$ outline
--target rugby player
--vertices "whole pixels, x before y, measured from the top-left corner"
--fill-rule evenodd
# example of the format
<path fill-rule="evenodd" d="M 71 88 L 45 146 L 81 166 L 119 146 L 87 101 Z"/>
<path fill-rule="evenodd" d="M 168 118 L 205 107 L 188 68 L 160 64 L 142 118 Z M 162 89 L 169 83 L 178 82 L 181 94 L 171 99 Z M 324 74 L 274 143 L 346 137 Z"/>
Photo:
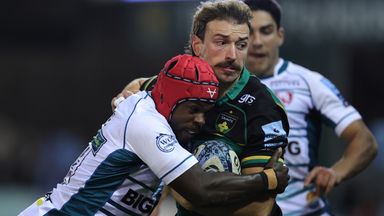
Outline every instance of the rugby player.
<path fill-rule="evenodd" d="M 358 111 L 345 100 L 335 86 L 326 78 L 320 74 L 279 57 L 279 49 L 284 40 L 284 30 L 281 24 L 281 6 L 274 0 L 244 0 L 252 11 L 252 30 L 246 65 L 250 72 L 258 76 L 264 84 L 271 88 L 284 104 L 287 110 L 290 127 L 289 143 L 284 156 L 291 178 L 290 183 L 285 192 L 277 197 L 278 204 L 282 209 L 284 215 L 331 215 L 330 209 L 327 203 L 326 196 L 337 185 L 361 172 L 375 157 L 378 147 L 374 137 L 363 121 Z M 347 145 L 341 158 L 330 167 L 319 166 L 317 160 L 321 129 L 322 124 L 332 127 L 335 132 Z"/>

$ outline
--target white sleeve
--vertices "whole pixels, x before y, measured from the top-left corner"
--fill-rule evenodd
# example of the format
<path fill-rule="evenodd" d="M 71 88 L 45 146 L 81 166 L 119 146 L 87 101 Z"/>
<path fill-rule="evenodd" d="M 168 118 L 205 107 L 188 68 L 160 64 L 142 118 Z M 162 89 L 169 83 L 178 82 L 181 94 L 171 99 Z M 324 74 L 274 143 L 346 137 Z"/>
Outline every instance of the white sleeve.
<path fill-rule="evenodd" d="M 162 180 L 167 184 L 168 184 L 185 172 L 198 162 L 194 156 L 186 150 L 180 146 L 171 128 L 165 118 L 156 112 L 157 113 L 152 112 L 145 115 L 132 115 L 127 125 L 126 134 L 126 148 L 136 153 L 141 160 Z"/>
<path fill-rule="evenodd" d="M 307 80 L 310 88 L 316 110 L 320 111 L 322 117 L 326 119 L 331 126 L 334 127 L 335 132 L 339 137 L 346 127 L 356 120 L 361 119 L 361 116 L 356 109 L 347 102 L 344 98 L 340 92 L 333 83 L 323 76 L 318 73 L 313 72 L 311 77 Z"/>

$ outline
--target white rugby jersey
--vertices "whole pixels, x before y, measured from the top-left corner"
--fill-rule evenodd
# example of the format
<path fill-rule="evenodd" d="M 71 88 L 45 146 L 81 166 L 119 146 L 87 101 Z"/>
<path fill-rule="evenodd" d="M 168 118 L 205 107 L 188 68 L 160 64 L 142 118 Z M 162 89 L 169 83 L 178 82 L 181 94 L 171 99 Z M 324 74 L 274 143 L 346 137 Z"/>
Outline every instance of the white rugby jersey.
<path fill-rule="evenodd" d="M 288 167 L 291 178 L 290 183 L 283 194 L 278 195 L 277 202 L 282 209 L 285 216 L 294 215 L 302 215 L 310 213 L 315 213 L 319 215 L 327 210 L 326 200 L 322 198 L 318 199 L 313 199 L 312 193 L 314 186 L 307 188 L 303 188 L 303 182 L 308 173 L 317 163 L 317 156 L 322 122 L 334 128 L 335 132 L 339 136 L 347 126 L 357 119 L 361 119 L 360 114 L 350 105 L 346 101 L 338 90 L 330 81 L 320 74 L 309 70 L 303 67 L 279 58 L 279 62 L 275 67 L 274 76 L 262 78 L 261 81 L 274 91 L 274 92 L 284 104 L 287 112 L 290 126 L 290 132 L 288 138 L 289 143 L 286 149 L 284 157 Z"/>
<path fill-rule="evenodd" d="M 72 165 L 63 183 L 59 184 L 45 199 L 40 199 L 22 213 L 20 215 L 58 215 L 58 213 L 65 213 L 69 215 L 146 215 L 150 213 L 153 207 L 158 201 L 156 190 L 161 180 L 167 185 L 195 164 L 197 160 L 187 151 L 181 147 L 166 119 L 156 110 L 154 102 L 147 92 L 140 92 L 121 102 L 111 117 L 101 128 L 85 150 Z"/>

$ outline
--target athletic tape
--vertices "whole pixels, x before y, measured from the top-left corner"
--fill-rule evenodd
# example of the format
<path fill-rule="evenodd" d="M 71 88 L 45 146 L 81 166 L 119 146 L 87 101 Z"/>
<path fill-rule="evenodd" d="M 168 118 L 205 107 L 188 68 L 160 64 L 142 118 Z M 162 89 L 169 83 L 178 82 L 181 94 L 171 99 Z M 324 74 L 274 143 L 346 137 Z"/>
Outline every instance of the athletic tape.
<path fill-rule="evenodd" d="M 266 168 L 263 172 L 266 174 L 268 181 L 268 188 L 269 190 L 273 190 L 277 188 L 278 184 L 276 175 L 275 171 L 271 168 L 267 169 Z"/>

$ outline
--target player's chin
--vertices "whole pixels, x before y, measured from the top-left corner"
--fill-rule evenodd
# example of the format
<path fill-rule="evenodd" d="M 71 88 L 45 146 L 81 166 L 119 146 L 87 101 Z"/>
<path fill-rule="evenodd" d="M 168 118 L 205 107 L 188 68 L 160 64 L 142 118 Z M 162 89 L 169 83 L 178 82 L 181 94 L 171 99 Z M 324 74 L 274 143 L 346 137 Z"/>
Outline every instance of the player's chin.
<path fill-rule="evenodd" d="M 187 130 L 183 130 L 179 135 L 178 140 L 182 145 L 185 144 L 189 143 L 190 141 L 197 133 L 193 131 Z"/>
<path fill-rule="evenodd" d="M 220 83 L 229 84 L 230 84 L 237 80 L 240 75 L 240 71 L 239 73 L 225 74 L 221 74 L 218 78 L 220 82 Z"/>

